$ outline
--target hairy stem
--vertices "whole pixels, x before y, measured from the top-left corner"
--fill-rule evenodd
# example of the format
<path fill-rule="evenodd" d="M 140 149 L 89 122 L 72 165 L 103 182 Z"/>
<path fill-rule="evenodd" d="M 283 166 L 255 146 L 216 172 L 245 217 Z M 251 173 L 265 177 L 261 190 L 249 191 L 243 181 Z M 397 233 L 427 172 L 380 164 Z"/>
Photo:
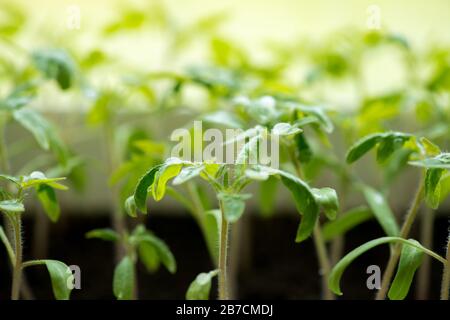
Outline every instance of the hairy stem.
<path fill-rule="evenodd" d="M 331 266 L 330 264 L 324 239 L 323 239 L 319 221 L 317 221 L 314 229 L 313 236 L 315 246 L 320 268 L 321 280 L 322 285 L 321 286 L 322 298 L 325 300 L 334 300 L 335 298 L 334 294 L 329 290 L 327 280 L 331 270 Z"/>
<path fill-rule="evenodd" d="M 221 216 L 221 225 L 220 244 L 219 267 L 219 276 L 218 291 L 219 289 L 218 296 L 219 300 L 228 300 L 227 275 L 227 268 L 228 234 L 228 229 L 229 225 L 225 218 L 222 202 L 220 202 Z"/>
<path fill-rule="evenodd" d="M 382 280 L 381 287 L 376 296 L 376 300 L 383 300 L 385 299 L 395 270 L 401 253 L 402 246 L 403 245 L 399 243 L 394 245 L 386 268 Z M 407 213 L 406 217 L 401 229 L 400 234 L 400 238 L 406 239 L 409 235 L 412 226 L 415 220 L 421 204 L 424 197 L 424 187 L 423 178 L 421 176 L 419 186 L 416 192 L 411 206 Z"/>
<path fill-rule="evenodd" d="M 428 298 L 429 292 L 430 283 L 431 265 L 431 260 L 429 256 L 425 256 L 420 268 L 418 272 L 416 295 L 418 300 L 424 300 Z M 432 209 L 427 208 L 427 209 L 423 211 L 421 218 L 420 231 L 420 243 L 425 247 L 432 249 L 433 245 L 432 237 L 433 233 L 434 213 Z"/>
<path fill-rule="evenodd" d="M 450 277 L 450 234 L 447 243 L 446 260 L 446 264 L 444 264 L 444 268 L 443 273 L 441 287 L 441 300 L 448 300 L 449 298 Z"/>
<path fill-rule="evenodd" d="M 21 218 L 20 214 L 17 214 L 13 221 L 14 236 L 15 256 L 15 262 L 13 268 L 13 278 L 12 283 L 11 300 L 19 300 L 19 295 L 21 283 L 22 273 L 22 246 L 21 223 Z"/>

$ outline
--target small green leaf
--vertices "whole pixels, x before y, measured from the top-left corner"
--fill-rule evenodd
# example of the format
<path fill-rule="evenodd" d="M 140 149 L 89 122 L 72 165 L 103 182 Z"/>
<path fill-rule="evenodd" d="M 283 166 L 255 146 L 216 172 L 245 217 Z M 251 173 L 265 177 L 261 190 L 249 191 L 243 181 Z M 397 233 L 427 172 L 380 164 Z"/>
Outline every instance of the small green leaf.
<path fill-rule="evenodd" d="M 190 285 L 187 291 L 186 296 L 186 300 L 208 300 L 210 292 L 212 278 L 218 275 L 219 271 L 215 270 L 208 273 L 200 273 L 196 278 Z"/>
<path fill-rule="evenodd" d="M 137 207 L 141 212 L 146 213 L 147 209 L 146 201 L 147 201 L 148 190 L 153 184 L 155 176 L 159 169 L 160 169 L 161 165 L 157 165 L 144 174 L 139 181 L 136 187 L 134 194 L 135 203 Z"/>
<path fill-rule="evenodd" d="M 68 54 L 64 51 L 57 49 L 53 49 L 51 50 L 42 50 L 34 52 L 32 57 L 35 64 L 38 69 L 49 79 L 53 79 L 57 82 L 61 89 L 65 90 L 71 87 L 74 81 L 75 75 L 75 65 L 73 61 Z"/>
<path fill-rule="evenodd" d="M 218 198 L 221 202 L 223 207 L 222 207 L 224 214 L 225 218 L 228 222 L 233 223 L 237 221 L 242 215 L 245 209 L 245 200 L 249 199 L 252 196 L 248 194 L 231 194 L 223 192 L 218 194 Z"/>
<path fill-rule="evenodd" d="M 363 206 L 352 209 L 349 211 L 340 215 L 336 220 L 328 222 L 324 224 L 322 229 L 323 237 L 325 241 L 329 241 L 336 237 L 344 234 L 348 231 L 353 229 L 356 226 L 374 217 L 372 213 L 367 207 Z"/>
<path fill-rule="evenodd" d="M 139 245 L 138 249 L 139 253 L 139 256 L 142 262 L 145 266 L 148 272 L 152 273 L 159 269 L 160 263 L 160 261 L 158 253 L 154 246 L 149 243 L 145 242 L 141 242 Z"/>
<path fill-rule="evenodd" d="M 408 246 L 407 245 L 402 247 L 401 255 L 396 275 L 393 281 L 389 290 L 388 295 L 389 299 L 394 300 L 403 300 L 408 293 L 415 273 L 421 264 L 423 260 L 424 256 L 424 252 L 416 247 Z M 421 247 L 420 243 L 414 240 L 409 240 L 412 242 L 416 242 L 417 246 Z"/>
<path fill-rule="evenodd" d="M 38 198 L 43 207 L 45 212 L 52 222 L 56 222 L 59 218 L 60 214 L 60 208 L 57 199 L 56 194 L 53 188 L 45 184 L 41 184 L 36 187 L 37 195 Z"/>
<path fill-rule="evenodd" d="M 67 265 L 62 262 L 55 260 L 44 260 L 48 271 L 50 275 L 53 291 L 54 295 L 57 300 L 69 300 L 71 291 L 72 289 L 71 285 L 73 280 L 73 275 L 70 269 Z"/>
<path fill-rule="evenodd" d="M 437 209 L 438 205 L 439 206 L 441 194 L 441 186 L 440 182 L 441 178 L 445 171 L 444 169 L 437 168 L 433 168 L 426 171 L 425 182 L 425 199 L 427 203 L 432 209 Z"/>
<path fill-rule="evenodd" d="M 322 207 L 328 219 L 333 220 L 335 219 L 339 208 L 338 196 L 335 190 L 331 188 L 324 188 L 318 189 L 314 188 L 311 190 L 315 198 L 317 203 Z"/>
<path fill-rule="evenodd" d="M 125 202 L 125 210 L 128 215 L 134 218 L 137 217 L 137 208 L 134 195 L 127 198 Z"/>
<path fill-rule="evenodd" d="M 162 240 L 149 231 L 144 229 L 146 228 L 141 225 L 136 228 L 133 234 L 135 236 L 135 240 L 137 244 L 140 244 L 144 242 L 152 245 L 158 254 L 159 258 L 161 262 L 166 268 L 170 273 L 175 273 L 177 268 L 176 261 L 172 253 L 166 243 Z"/>
<path fill-rule="evenodd" d="M 113 290 L 115 297 L 119 300 L 131 300 L 133 296 L 134 284 L 135 275 L 134 268 L 134 264 L 132 260 L 129 256 L 125 256 L 120 262 L 115 269 L 114 273 L 113 282 Z"/>
<path fill-rule="evenodd" d="M 297 148 L 297 152 L 298 158 L 301 163 L 306 163 L 310 162 L 313 156 L 313 152 L 304 134 L 300 134 L 295 137 L 296 146 Z"/>
<path fill-rule="evenodd" d="M 4 211 L 5 212 L 13 212 L 15 213 L 24 212 L 25 210 L 23 203 L 22 203 L 18 200 L 2 200 L 4 201 L 0 201 L 0 210 Z"/>
<path fill-rule="evenodd" d="M 95 229 L 90 231 L 86 233 L 86 238 L 90 239 L 95 238 L 107 241 L 111 241 L 114 242 L 119 240 L 120 238 L 119 234 L 115 231 L 111 229 L 105 228 L 103 229 Z"/>
<path fill-rule="evenodd" d="M 386 234 L 386 235 L 391 236 L 397 236 L 399 233 L 399 228 L 394 215 L 389 206 L 384 196 L 376 190 L 368 186 L 363 186 L 362 188 L 364 196 L 376 218 Z"/>
<path fill-rule="evenodd" d="M 315 117 L 318 121 L 321 127 L 326 133 L 330 133 L 334 130 L 334 126 L 333 124 L 325 112 L 323 107 L 319 106 L 309 106 L 297 103 L 290 103 L 289 105 L 294 107 L 296 109 L 308 115 Z"/>

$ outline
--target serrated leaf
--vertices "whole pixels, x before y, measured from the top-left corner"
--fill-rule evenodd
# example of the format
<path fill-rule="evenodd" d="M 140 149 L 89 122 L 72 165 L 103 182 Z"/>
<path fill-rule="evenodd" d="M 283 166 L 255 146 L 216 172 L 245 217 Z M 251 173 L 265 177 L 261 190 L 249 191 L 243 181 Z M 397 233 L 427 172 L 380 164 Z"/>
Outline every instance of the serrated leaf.
<path fill-rule="evenodd" d="M 339 209 L 339 205 L 337 193 L 334 189 L 326 187 L 326 188 L 317 189 L 315 188 L 311 189 L 312 192 L 315 198 L 317 203 L 323 208 L 324 212 L 328 219 L 333 220 L 336 218 L 337 213 Z"/>
<path fill-rule="evenodd" d="M 415 273 L 421 264 L 423 260 L 424 256 L 424 252 L 416 247 L 407 246 L 407 245 L 402 247 L 400 259 L 396 275 L 393 281 L 389 290 L 388 295 L 389 299 L 394 300 L 403 300 L 408 293 Z M 414 242 L 419 246 L 421 246 L 420 243 L 414 240 L 409 241 Z"/>
<path fill-rule="evenodd" d="M 207 273 L 200 273 L 196 278 L 190 285 L 187 291 L 186 296 L 186 300 L 208 300 L 210 292 L 212 278 L 218 275 L 219 271 L 218 270 L 214 270 Z"/>
<path fill-rule="evenodd" d="M 114 273 L 113 282 L 113 290 L 115 297 L 119 300 L 131 300 L 133 296 L 134 285 L 135 273 L 134 268 L 134 264 L 132 260 L 129 256 L 125 256 L 120 262 L 115 269 Z"/>
<path fill-rule="evenodd" d="M 364 206 L 352 209 L 347 212 L 340 215 L 336 220 L 325 223 L 322 228 L 322 234 L 325 241 L 329 241 L 338 236 L 344 235 L 347 231 L 351 230 L 358 225 L 373 218 L 373 214 L 370 209 Z"/>
<path fill-rule="evenodd" d="M 95 238 L 107 241 L 111 241 L 114 242 L 119 240 L 120 239 L 120 235 L 115 231 L 111 229 L 107 228 L 102 228 L 104 229 L 95 229 L 90 231 L 86 233 L 86 238 L 90 239 Z"/>
<path fill-rule="evenodd" d="M 36 188 L 38 198 L 46 214 L 52 222 L 56 222 L 59 218 L 60 214 L 60 209 L 56 195 L 56 194 L 53 188 L 45 184 L 39 184 Z"/>
<path fill-rule="evenodd" d="M 377 220 L 383 229 L 387 236 L 397 236 L 399 233 L 399 228 L 394 215 L 390 208 L 390 207 L 385 198 L 381 193 L 374 189 L 368 186 L 363 186 L 362 189 L 364 196 Z"/>

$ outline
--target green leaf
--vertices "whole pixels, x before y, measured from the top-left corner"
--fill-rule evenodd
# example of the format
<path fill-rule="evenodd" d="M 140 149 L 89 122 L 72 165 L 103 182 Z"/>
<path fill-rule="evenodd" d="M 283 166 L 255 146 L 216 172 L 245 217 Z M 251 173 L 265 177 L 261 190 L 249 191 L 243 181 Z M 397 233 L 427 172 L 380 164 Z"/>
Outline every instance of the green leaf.
<path fill-rule="evenodd" d="M 4 211 L 5 212 L 12 212 L 17 213 L 26 211 L 25 210 L 24 205 L 20 201 L 15 199 L 16 200 L 6 200 L 0 201 L 0 210 Z"/>
<path fill-rule="evenodd" d="M 426 171 L 425 182 L 425 199 L 427 203 L 432 209 L 436 209 L 439 205 L 441 196 L 441 186 L 440 182 L 441 178 L 445 171 L 444 169 L 437 168 L 433 168 Z"/>
<path fill-rule="evenodd" d="M 147 207 L 146 203 L 148 194 L 148 190 L 153 184 L 155 176 L 159 169 L 160 169 L 161 165 L 157 165 L 144 174 L 139 181 L 136 187 L 134 194 L 134 198 L 136 206 L 142 213 L 147 213 Z"/>
<path fill-rule="evenodd" d="M 249 199 L 252 196 L 248 194 L 231 194 L 222 192 L 218 194 L 218 198 L 221 202 L 222 207 L 224 214 L 225 219 L 229 222 L 232 223 L 236 222 L 242 215 L 245 209 L 245 200 Z"/>
<path fill-rule="evenodd" d="M 290 191 L 294 199 L 297 209 L 302 216 L 302 217 L 297 233 L 295 241 L 298 243 L 303 241 L 308 238 L 311 234 L 314 228 L 319 215 L 319 210 L 318 205 L 314 196 L 312 192 L 309 188 L 304 182 L 297 178 L 293 176 L 289 175 L 285 175 L 281 177 L 282 182 L 286 188 Z"/>
<path fill-rule="evenodd" d="M 57 82 L 61 89 L 65 90 L 69 88 L 73 85 L 75 77 L 75 65 L 73 61 L 68 54 L 64 51 L 57 49 L 50 50 L 42 50 L 34 52 L 32 56 L 34 62 L 37 68 L 43 73 L 45 77 L 55 80 Z"/>
<path fill-rule="evenodd" d="M 57 300 L 69 300 L 72 287 L 70 287 L 73 281 L 73 275 L 68 266 L 62 262 L 55 260 L 44 260 L 45 264 L 50 275 L 53 291 L 54 295 Z"/>
<path fill-rule="evenodd" d="M 303 130 L 294 125 L 294 126 L 289 123 L 283 123 L 278 123 L 272 128 L 271 133 L 272 134 L 280 136 L 290 136 L 298 134 L 302 132 Z"/>
<path fill-rule="evenodd" d="M 40 185 L 46 185 L 51 187 L 54 189 L 65 190 L 69 189 L 67 187 L 63 185 L 58 183 L 58 181 L 65 180 L 65 178 L 64 177 L 58 178 L 47 178 L 44 173 L 43 173 L 39 171 L 34 171 L 28 176 L 24 176 L 22 177 L 22 181 L 20 184 L 21 188 L 25 189 L 33 187 L 36 187 Z"/>
<path fill-rule="evenodd" d="M 166 268 L 170 273 L 175 273 L 177 268 L 176 261 L 172 253 L 166 243 L 147 230 L 146 231 L 144 226 L 138 226 L 133 234 L 136 238 L 130 241 L 135 241 L 138 245 L 144 242 L 152 245 L 158 254 L 159 258 L 161 262 Z"/>
<path fill-rule="evenodd" d="M 114 242 L 119 240 L 120 239 L 120 235 L 115 231 L 111 229 L 105 228 L 101 229 L 95 229 L 90 231 L 86 233 L 86 238 L 90 239 L 95 238 L 107 241 L 111 241 Z"/>
<path fill-rule="evenodd" d="M 4 179 L 15 184 L 16 185 L 20 185 L 20 180 L 17 178 L 9 175 L 1 174 L 0 175 L 0 179 Z"/>
<path fill-rule="evenodd" d="M 257 165 L 245 171 L 246 176 L 252 179 L 259 180 L 266 180 L 270 176 L 276 176 L 280 177 L 283 184 L 290 192 L 294 199 L 298 212 L 303 216 L 297 232 L 296 242 L 300 242 L 308 238 L 311 234 L 313 230 L 319 214 L 319 206 L 313 193 L 308 184 L 297 177 L 284 171 L 271 168 L 265 166 Z"/>
<path fill-rule="evenodd" d="M 227 128 L 243 128 L 244 126 L 241 120 L 236 117 L 233 113 L 231 113 L 224 111 L 218 111 L 213 113 L 207 114 L 203 117 L 203 121 L 214 124 L 223 126 Z"/>
<path fill-rule="evenodd" d="M 388 295 L 389 299 L 394 300 L 403 300 L 408 293 L 415 273 L 421 264 L 423 260 L 424 256 L 424 252 L 416 247 L 406 246 L 402 247 L 401 255 L 396 275 L 393 281 L 389 290 Z M 409 240 L 412 242 L 416 242 L 417 246 L 421 247 L 420 243 L 414 240 Z"/>
<path fill-rule="evenodd" d="M 296 146 L 297 148 L 297 152 L 298 158 L 301 163 L 306 163 L 310 162 L 313 156 L 313 153 L 307 140 L 304 134 L 300 134 L 295 137 Z"/>
<path fill-rule="evenodd" d="M 204 169 L 204 165 L 196 165 L 192 166 L 188 166 L 183 168 L 176 177 L 173 181 L 174 186 L 175 185 L 179 185 L 187 181 L 200 175 L 200 174 Z"/>
<path fill-rule="evenodd" d="M 297 103 L 290 103 L 289 105 L 302 112 L 315 117 L 318 121 L 321 127 L 326 133 L 330 133 L 334 130 L 334 126 L 322 107 L 318 106 L 309 106 Z"/>
<path fill-rule="evenodd" d="M 50 144 L 48 134 L 49 128 L 47 127 L 48 123 L 41 115 L 32 110 L 28 109 L 20 109 L 14 111 L 13 114 L 14 119 L 19 123 L 26 129 L 31 132 L 40 146 L 45 150 L 49 150 Z"/>
<path fill-rule="evenodd" d="M 210 292 L 212 278 L 218 275 L 219 271 L 218 270 L 214 270 L 207 273 L 200 273 L 196 278 L 190 285 L 187 291 L 186 296 L 186 300 L 208 300 Z"/>
<path fill-rule="evenodd" d="M 36 187 L 37 195 L 38 198 L 43 207 L 45 212 L 52 222 L 56 222 L 59 218 L 60 214 L 60 208 L 57 199 L 56 194 L 53 188 L 45 184 L 41 184 Z"/>
<path fill-rule="evenodd" d="M 128 215 L 135 218 L 136 216 L 137 218 L 137 208 L 134 196 L 131 196 L 127 198 L 125 202 L 125 210 Z"/>
<path fill-rule="evenodd" d="M 369 151 L 379 144 L 377 152 L 377 158 L 378 162 L 382 163 L 386 161 L 392 154 L 395 151 L 402 147 L 412 136 L 409 134 L 398 132 L 387 132 L 383 133 L 376 133 L 368 135 L 364 137 L 359 140 L 354 144 L 352 146 L 347 153 L 346 158 L 347 163 L 351 164 L 356 161 L 364 155 Z"/>
<path fill-rule="evenodd" d="M 149 243 L 145 242 L 141 242 L 139 245 L 138 249 L 139 253 L 139 256 L 142 262 L 145 266 L 148 272 L 152 273 L 159 269 L 160 263 L 160 261 L 158 253 L 154 246 Z"/>
<path fill-rule="evenodd" d="M 336 237 L 344 234 L 348 231 L 353 229 L 356 226 L 374 217 L 370 209 L 364 206 L 352 209 L 347 212 L 340 215 L 336 220 L 328 222 L 324 224 L 322 229 L 323 237 L 325 241 L 329 241 Z"/>
<path fill-rule="evenodd" d="M 362 189 L 364 196 L 376 218 L 386 234 L 386 235 L 391 236 L 397 236 L 399 233 L 399 228 L 394 215 L 389 206 L 384 196 L 376 190 L 368 186 L 363 186 Z"/>
<path fill-rule="evenodd" d="M 113 290 L 115 297 L 119 300 L 131 300 L 133 296 L 134 285 L 135 273 L 134 268 L 134 264 L 132 260 L 129 256 L 125 256 L 120 262 L 115 269 L 114 273 L 113 282 Z"/>
<path fill-rule="evenodd" d="M 314 188 L 311 190 L 315 198 L 317 203 L 322 207 L 328 219 L 333 220 L 336 218 L 339 207 L 338 197 L 336 191 L 331 188 L 324 188 L 318 189 Z"/>
<path fill-rule="evenodd" d="M 409 164 L 414 166 L 423 167 L 429 169 L 443 169 L 450 170 L 450 153 L 442 153 L 437 156 L 431 158 L 427 158 L 422 160 L 414 161 L 410 161 Z"/>
<path fill-rule="evenodd" d="M 270 177 L 266 180 L 260 182 L 259 187 L 260 187 L 259 192 L 259 210 L 263 216 L 270 216 L 274 211 L 275 204 L 276 200 L 278 181 L 274 177 Z"/>
<path fill-rule="evenodd" d="M 163 164 L 156 174 L 152 190 L 153 198 L 157 201 L 161 200 L 164 196 L 166 189 L 166 185 L 168 181 L 179 174 L 183 166 L 184 165 L 177 160 L 171 161 L 170 159 Z M 171 158 L 174 159 L 176 158 Z"/>
<path fill-rule="evenodd" d="M 433 252 L 425 248 L 416 241 L 414 240 L 407 240 L 402 238 L 396 237 L 383 237 L 376 239 L 372 240 L 356 248 L 342 258 L 333 268 L 329 276 L 328 283 L 330 290 L 337 295 L 342 295 L 342 292 L 340 288 L 340 280 L 345 269 L 357 258 L 362 254 L 375 247 L 382 244 L 389 243 L 402 243 L 402 244 L 414 247 L 422 251 L 435 258 L 445 264 L 445 259 L 437 255 Z"/>

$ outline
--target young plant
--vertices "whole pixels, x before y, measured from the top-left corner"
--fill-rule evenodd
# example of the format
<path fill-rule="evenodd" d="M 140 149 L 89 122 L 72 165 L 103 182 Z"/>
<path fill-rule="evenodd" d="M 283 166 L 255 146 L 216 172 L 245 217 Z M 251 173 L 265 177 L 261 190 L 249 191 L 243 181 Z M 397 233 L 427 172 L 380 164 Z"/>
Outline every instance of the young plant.
<path fill-rule="evenodd" d="M 59 216 L 59 206 L 56 197 L 55 189 L 66 190 L 67 188 L 58 182 L 65 178 L 48 178 L 41 172 L 36 171 L 27 176 L 14 177 L 7 175 L 0 175 L 1 179 L 12 185 L 12 188 L 0 188 L 1 199 L 0 204 L 0 209 L 7 219 L 12 228 L 13 240 L 9 240 L 3 228 L 0 225 L 0 238 L 6 248 L 11 265 L 12 270 L 12 280 L 11 299 L 15 300 L 19 299 L 23 270 L 27 267 L 38 265 L 45 265 L 50 275 L 54 295 L 56 299 L 69 299 L 72 288 L 73 280 L 72 273 L 67 265 L 57 260 L 37 260 L 23 261 L 23 244 L 22 215 L 25 210 L 24 203 L 25 197 L 29 191 L 35 190 L 37 196 L 51 219 L 56 220 Z"/>
<path fill-rule="evenodd" d="M 250 194 L 243 193 L 243 189 L 253 181 L 264 181 L 273 176 L 280 179 L 287 189 L 291 192 L 298 210 L 303 217 L 297 232 L 296 240 L 301 241 L 307 238 L 312 234 L 317 222 L 321 206 L 329 218 L 333 218 L 337 210 L 337 195 L 331 188 L 313 189 L 301 179 L 287 172 L 258 164 L 250 164 L 249 159 L 258 147 L 258 143 L 263 139 L 267 131 L 259 126 L 242 133 L 249 138 L 240 151 L 234 164 L 223 164 L 203 162 L 193 162 L 171 157 L 163 163 L 152 168 L 141 178 L 136 187 L 134 194 L 127 199 L 128 208 L 136 208 L 145 213 L 147 212 L 147 199 L 149 192 L 157 202 L 165 196 L 167 182 L 173 178 L 173 185 L 180 185 L 198 176 L 204 179 L 214 190 L 219 206 L 220 211 L 215 210 L 209 212 L 208 229 L 211 230 L 218 244 L 218 269 L 209 273 L 199 275 L 188 291 L 187 298 L 206 297 L 210 287 L 210 281 L 216 274 L 219 279 L 218 299 L 228 299 L 227 277 L 229 232 L 230 226 L 241 218 L 245 208 L 245 201 L 250 198 Z M 299 132 L 293 128 L 283 133 L 290 134 Z M 203 293 L 199 296 L 198 289 Z M 281 134 L 276 131 L 271 134 Z M 136 214 L 131 210 L 131 214 Z"/>
<path fill-rule="evenodd" d="M 419 185 L 401 228 L 400 229 L 383 195 L 370 187 L 362 185 L 363 192 L 375 216 L 388 236 L 371 241 L 355 249 L 340 260 L 333 269 L 329 278 L 329 287 L 337 294 L 342 294 L 339 287 L 339 280 L 346 267 L 361 254 L 374 247 L 384 243 L 394 243 L 388 263 L 383 275 L 381 287 L 377 294 L 377 299 L 384 299 L 387 293 L 390 299 L 402 299 L 407 295 L 416 269 L 420 266 L 424 253 L 430 255 L 443 263 L 446 270 L 447 264 L 445 259 L 423 246 L 415 240 L 407 240 L 421 204 L 427 193 L 427 202 L 435 206 L 440 194 L 436 195 L 436 190 L 439 185 L 440 177 L 447 165 L 445 163 L 446 155 L 440 155 L 430 160 L 429 156 L 440 152 L 439 148 L 425 138 L 417 139 L 414 135 L 398 132 L 386 132 L 369 135 L 356 142 L 347 154 L 347 162 L 352 163 L 359 159 L 366 153 L 372 149 L 377 147 L 377 160 L 384 163 L 397 149 L 406 148 L 411 150 L 410 157 L 420 159 L 409 163 L 419 166 L 426 167 L 430 162 L 436 165 L 435 170 L 427 170 L 424 178 L 419 181 Z M 395 279 L 391 282 L 396 266 L 400 259 Z"/>
<path fill-rule="evenodd" d="M 139 225 L 129 234 L 121 234 L 111 229 L 96 229 L 91 231 L 86 234 L 86 238 L 95 238 L 115 242 L 124 247 L 126 254 L 117 265 L 114 272 L 113 285 L 113 290 L 115 297 L 119 300 L 126 300 L 137 299 L 138 291 L 136 277 L 136 266 L 138 259 L 143 263 L 148 271 L 152 273 L 157 271 L 162 263 L 171 274 L 176 273 L 176 262 L 174 257 L 169 248 L 166 244 L 143 225 Z M 136 209 L 129 208 L 130 212 Z"/>

